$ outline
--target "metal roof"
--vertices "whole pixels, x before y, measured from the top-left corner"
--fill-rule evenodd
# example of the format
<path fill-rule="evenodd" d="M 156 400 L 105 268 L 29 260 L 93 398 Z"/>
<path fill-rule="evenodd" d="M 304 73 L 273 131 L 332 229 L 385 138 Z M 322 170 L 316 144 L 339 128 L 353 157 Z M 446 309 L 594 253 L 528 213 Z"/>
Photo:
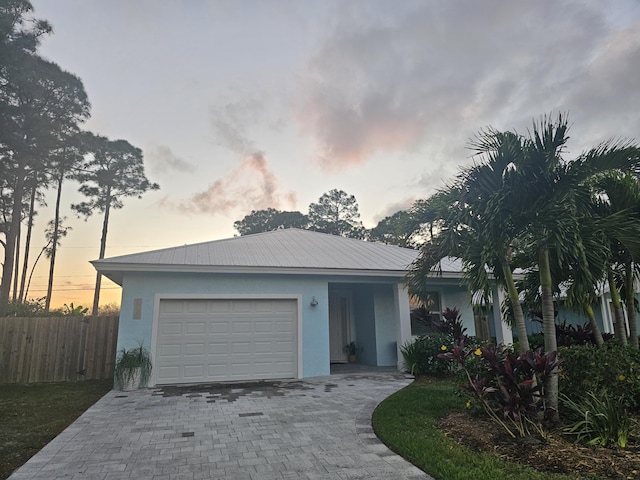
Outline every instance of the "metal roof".
<path fill-rule="evenodd" d="M 190 271 L 219 272 L 292 273 L 320 273 L 325 271 L 348 272 L 376 272 L 380 275 L 403 275 L 420 253 L 416 250 L 386 245 L 299 229 L 283 229 L 269 232 L 170 248 L 96 260 L 91 262 L 97 270 L 120 284 L 125 271 Z"/>

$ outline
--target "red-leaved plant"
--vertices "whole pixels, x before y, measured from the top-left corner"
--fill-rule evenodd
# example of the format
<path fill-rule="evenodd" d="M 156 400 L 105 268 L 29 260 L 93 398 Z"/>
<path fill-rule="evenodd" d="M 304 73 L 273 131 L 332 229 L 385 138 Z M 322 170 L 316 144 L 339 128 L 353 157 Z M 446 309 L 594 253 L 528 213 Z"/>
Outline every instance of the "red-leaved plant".
<path fill-rule="evenodd" d="M 484 347 L 473 350 L 465 348 L 463 340 L 449 352 L 440 354 L 439 357 L 457 362 L 466 374 L 469 383 L 464 387 L 474 395 L 490 418 L 503 427 L 512 438 L 528 436 L 534 432 L 544 437 L 541 421 L 545 410 L 544 380 L 561 362 L 555 351 L 543 355 L 540 350 L 526 352 L 518 355 L 509 348 L 501 345 L 488 344 Z M 470 368 L 470 360 L 473 356 L 481 363 L 481 368 Z"/>

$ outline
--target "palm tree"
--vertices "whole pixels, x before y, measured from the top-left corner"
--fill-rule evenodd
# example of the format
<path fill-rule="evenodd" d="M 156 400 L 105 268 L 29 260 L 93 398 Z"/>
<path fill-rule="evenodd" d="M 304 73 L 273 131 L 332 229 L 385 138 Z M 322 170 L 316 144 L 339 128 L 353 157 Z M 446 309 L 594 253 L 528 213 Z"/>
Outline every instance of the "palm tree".
<path fill-rule="evenodd" d="M 523 311 L 520 304 L 519 293 L 514 283 L 511 259 L 514 250 L 512 241 L 517 230 L 511 220 L 503 193 L 511 179 L 511 164 L 520 153 L 521 142 L 517 135 L 509 132 L 503 133 L 490 129 L 480 133 L 472 145 L 478 155 L 476 165 L 461 171 L 454 184 L 438 192 L 430 201 L 420 203 L 420 215 L 414 215 L 417 224 L 428 223 L 432 226 L 436 223 L 437 233 L 431 227 L 431 240 L 422 247 L 422 254 L 407 276 L 410 290 L 420 297 L 426 285 L 426 279 L 445 255 L 462 259 L 465 280 L 471 291 L 481 292 L 484 298 L 489 298 L 492 283 L 496 280 L 507 290 L 521 352 L 529 350 L 529 345 Z"/>
<path fill-rule="evenodd" d="M 630 227 L 640 220 L 640 187 L 637 177 L 631 173 L 615 171 L 599 176 L 594 182 L 596 188 L 599 210 L 604 215 L 621 214 L 627 216 L 620 223 L 625 226 Z M 638 276 L 638 266 L 636 261 L 640 256 L 640 252 L 636 245 L 638 236 L 636 232 L 630 230 L 623 239 L 618 235 L 609 235 L 613 256 L 612 261 L 618 264 L 622 272 L 620 276 L 623 280 L 620 290 L 623 295 L 628 317 L 630 343 L 633 348 L 638 349 L 638 337 L 635 298 L 635 282 Z M 624 346 L 627 340 L 621 301 L 618 294 L 613 270 L 610 276 L 610 286 L 616 319 L 615 328 L 616 336 Z"/>
<path fill-rule="evenodd" d="M 587 181 L 593 177 L 611 170 L 637 167 L 639 160 L 639 150 L 635 145 L 611 141 L 602 143 L 571 161 L 564 160 L 562 156 L 568 137 L 568 125 L 566 116 L 559 114 L 556 121 L 547 116 L 533 124 L 533 130 L 522 142 L 522 155 L 514 159 L 514 180 L 511 191 L 505 193 L 508 203 L 514 206 L 514 224 L 525 226 L 523 232 L 531 241 L 531 247 L 536 253 L 540 281 L 545 351 L 549 352 L 557 350 L 553 297 L 554 284 L 551 267 L 551 253 L 555 256 L 553 262 L 568 265 L 587 265 L 587 253 L 581 234 L 581 222 L 590 215 L 591 190 Z M 558 421 L 558 380 L 556 371 L 547 377 L 545 388 L 547 399 L 547 412 L 551 421 Z"/>
<path fill-rule="evenodd" d="M 450 197 L 449 207 L 441 215 L 443 223 L 435 239 L 424 247 L 422 255 L 408 276 L 410 285 L 415 288 L 421 286 L 442 253 L 462 258 L 467 279 L 474 290 L 485 288 L 488 280 L 487 266 L 506 287 L 512 304 L 519 340 L 525 338 L 524 317 L 518 318 L 519 296 L 511 275 L 511 256 L 516 239 L 524 243 L 534 255 L 528 267 L 538 271 L 542 308 L 545 351 L 550 352 L 557 350 L 553 297 L 558 281 L 553 279 L 552 265 L 562 265 L 588 272 L 589 254 L 581 235 L 581 226 L 591 215 L 591 190 L 587 180 L 612 170 L 637 168 L 640 161 L 638 146 L 612 141 L 602 143 L 571 161 L 564 160 L 562 156 L 568 137 L 567 117 L 560 114 L 556 120 L 546 117 L 533 124 L 533 130 L 525 137 L 513 132 L 500 132 L 490 129 L 481 132 L 472 145 L 482 161 L 458 175 L 457 182 L 444 193 Z M 548 420 L 558 422 L 558 380 L 556 371 L 546 378 L 545 389 Z"/>

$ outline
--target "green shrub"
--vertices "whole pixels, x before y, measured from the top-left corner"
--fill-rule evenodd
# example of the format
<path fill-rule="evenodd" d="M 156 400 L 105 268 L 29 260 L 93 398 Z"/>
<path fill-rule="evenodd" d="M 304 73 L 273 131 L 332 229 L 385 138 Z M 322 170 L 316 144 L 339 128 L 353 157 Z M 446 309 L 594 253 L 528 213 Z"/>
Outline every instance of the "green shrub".
<path fill-rule="evenodd" d="M 406 368 L 415 376 L 426 375 L 442 377 L 449 373 L 450 362 L 445 359 L 438 358 L 438 355 L 451 349 L 453 341 L 450 336 L 443 334 L 429 334 L 417 336 L 413 341 L 406 342 L 401 348 L 401 350 Z"/>
<path fill-rule="evenodd" d="M 560 392 L 574 402 L 587 398 L 589 392 L 606 392 L 610 397 L 622 399 L 626 407 L 636 410 L 640 408 L 640 352 L 631 348 L 607 343 L 601 348 L 585 345 L 559 348 L 559 354 L 564 363 L 560 366 L 559 385 Z"/>
<path fill-rule="evenodd" d="M 536 334 L 532 334 L 528 335 L 529 344 L 529 348 L 532 350 L 536 350 L 539 348 L 543 348 L 544 350 L 544 334 L 542 333 L 534 333 Z"/>
<path fill-rule="evenodd" d="M 573 422 L 569 427 L 565 428 L 565 432 L 577 435 L 577 441 L 586 441 L 590 445 L 606 447 L 613 446 L 626 447 L 632 428 L 631 421 L 624 406 L 624 401 L 620 397 L 615 398 L 605 392 L 601 392 L 597 395 L 592 392 L 587 392 L 587 397 L 574 401 L 563 395 L 560 397 L 568 413 L 569 418 L 573 418 Z"/>

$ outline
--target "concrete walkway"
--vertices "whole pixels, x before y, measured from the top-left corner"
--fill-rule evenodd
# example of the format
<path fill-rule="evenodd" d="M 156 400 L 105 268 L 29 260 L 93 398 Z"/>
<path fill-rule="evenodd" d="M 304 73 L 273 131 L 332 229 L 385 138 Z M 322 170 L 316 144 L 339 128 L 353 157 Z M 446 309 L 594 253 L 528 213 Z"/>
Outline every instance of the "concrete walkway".
<path fill-rule="evenodd" d="M 39 479 L 108 480 L 133 478 L 137 480 L 260 479 L 430 479 L 432 478 L 386 448 L 373 433 L 370 420 L 374 407 L 389 395 L 410 383 L 410 379 L 395 371 L 378 370 L 346 373 L 297 381 L 158 388 L 128 393 L 111 391 L 9 478 L 13 480 Z"/>

